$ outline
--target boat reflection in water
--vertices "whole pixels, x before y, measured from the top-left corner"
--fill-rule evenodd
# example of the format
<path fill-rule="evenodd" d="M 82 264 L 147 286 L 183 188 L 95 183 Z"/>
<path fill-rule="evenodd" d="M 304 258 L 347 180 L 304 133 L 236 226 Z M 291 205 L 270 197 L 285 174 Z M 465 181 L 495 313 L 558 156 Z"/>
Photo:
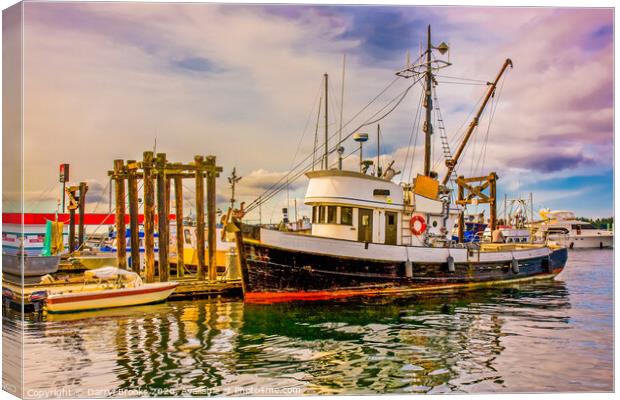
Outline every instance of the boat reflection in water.
<path fill-rule="evenodd" d="M 239 300 L 208 300 L 180 302 L 79 314 L 53 315 L 25 322 L 25 352 L 26 387 L 53 395 L 56 388 L 66 388 L 61 397 L 92 396 L 123 396 L 209 394 L 255 394 L 260 395 L 410 393 L 585 390 L 610 384 L 605 376 L 587 377 L 578 369 L 571 372 L 569 366 L 582 357 L 581 349 L 574 347 L 569 355 L 564 347 L 572 338 L 568 336 L 571 308 L 566 285 L 558 280 L 457 294 L 436 294 L 431 297 L 362 298 L 344 301 L 271 304 L 244 304 Z M 5 333 L 15 331 L 16 326 L 5 321 Z"/>

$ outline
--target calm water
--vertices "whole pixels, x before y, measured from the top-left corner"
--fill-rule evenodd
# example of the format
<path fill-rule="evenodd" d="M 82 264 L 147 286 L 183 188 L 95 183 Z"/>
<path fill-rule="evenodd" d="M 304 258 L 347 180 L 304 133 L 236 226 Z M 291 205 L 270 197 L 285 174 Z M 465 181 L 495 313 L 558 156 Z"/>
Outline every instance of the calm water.
<path fill-rule="evenodd" d="M 335 302 L 246 305 L 237 300 L 209 300 L 178 302 L 88 314 L 77 314 L 24 323 L 26 396 L 31 397 L 44 396 L 105 396 L 217 394 L 287 395 L 314 394 L 447 393 L 582 391 L 613 391 L 613 250 L 571 251 L 567 268 L 556 280 L 459 294 L 383 299 L 361 299 Z M 4 319 L 4 335 L 14 335 L 21 326 Z"/>

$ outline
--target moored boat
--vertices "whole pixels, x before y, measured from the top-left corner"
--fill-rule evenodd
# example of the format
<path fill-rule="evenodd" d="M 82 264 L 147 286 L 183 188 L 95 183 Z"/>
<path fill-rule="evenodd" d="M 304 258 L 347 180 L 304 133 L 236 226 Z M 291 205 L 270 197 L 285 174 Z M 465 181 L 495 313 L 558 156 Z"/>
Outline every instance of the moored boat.
<path fill-rule="evenodd" d="M 3 273 L 19 277 L 19 276 L 28 277 L 35 277 L 57 272 L 59 267 L 60 259 L 59 255 L 48 256 L 38 255 L 16 254 L 10 254 L 2 253 L 2 269 Z"/>
<path fill-rule="evenodd" d="M 512 62 L 508 58 L 493 83 L 489 83 L 486 96 L 454 155 L 444 146 L 446 172 L 441 182 L 431 168 L 431 139 L 436 82 L 435 70 L 450 64 L 431 57 L 432 49 L 448 50 L 444 43 L 437 47 L 431 46 L 429 26 L 428 48 L 414 64 L 396 74 L 403 77 L 425 82 L 421 107 L 426 107 L 424 172 L 409 182 L 396 183 L 392 180 L 400 173 L 392 168 L 393 162 L 384 169 L 377 163 L 372 173 L 368 173 L 373 161 L 362 159 L 362 144 L 369 136 L 352 132 L 329 150 L 326 131 L 325 155 L 320 160 L 322 169 L 315 170 L 315 162 L 304 174 L 309 179 L 304 203 L 312 208 L 312 225 L 310 235 L 260 228 L 255 236 L 239 239 L 238 235 L 245 300 L 251 302 L 266 302 L 325 299 L 361 295 L 391 295 L 422 291 L 459 289 L 530 280 L 552 278 L 562 271 L 567 261 L 567 248 L 541 243 L 464 243 L 465 216 L 467 204 L 485 203 L 490 205 L 489 229 L 494 230 L 498 225 L 496 213 L 496 174 L 492 172 L 487 176 L 468 178 L 454 175 L 460 157 L 500 79 Z M 342 170 L 342 142 L 351 136 L 360 143 L 360 171 Z M 245 210 L 237 210 L 236 216 L 241 217 L 261 204 L 261 198 L 273 197 L 273 191 L 262 195 Z M 337 168 L 329 168 L 328 155 L 337 151 L 340 156 Z M 457 220 L 459 228 L 458 240 L 452 240 L 451 230 Z"/>
<path fill-rule="evenodd" d="M 84 285 L 81 289 L 73 290 L 36 293 L 31 294 L 30 298 L 34 301 L 38 300 L 44 304 L 44 309 L 49 313 L 70 312 L 141 305 L 155 303 L 166 300 L 174 291 L 179 284 L 175 282 L 143 283 L 140 277 L 135 273 L 113 267 L 104 267 L 95 270 L 87 271 L 84 275 Z"/>

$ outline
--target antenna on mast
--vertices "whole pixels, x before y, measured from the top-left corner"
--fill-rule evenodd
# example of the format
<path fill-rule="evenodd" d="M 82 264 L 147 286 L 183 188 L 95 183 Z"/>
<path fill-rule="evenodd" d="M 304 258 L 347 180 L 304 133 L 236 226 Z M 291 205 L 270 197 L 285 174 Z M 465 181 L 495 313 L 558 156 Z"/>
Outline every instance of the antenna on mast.
<path fill-rule="evenodd" d="M 442 42 L 437 46 L 433 46 L 431 39 L 431 25 L 427 26 L 427 46 L 424 52 L 420 49 L 421 56 L 427 56 L 418 58 L 415 65 L 409 65 L 409 60 L 407 63 L 407 68 L 396 73 L 396 75 L 406 78 L 411 78 L 424 77 L 425 81 L 424 86 L 424 106 L 426 109 L 424 125 L 422 129 L 425 134 L 424 169 L 424 175 L 430 176 L 431 158 L 432 154 L 431 150 L 431 146 L 433 130 L 432 121 L 432 112 L 433 108 L 432 99 L 432 86 L 435 81 L 433 71 L 452 65 L 448 61 L 433 59 L 432 54 L 432 50 L 438 50 L 443 56 L 449 49 L 446 43 Z"/>

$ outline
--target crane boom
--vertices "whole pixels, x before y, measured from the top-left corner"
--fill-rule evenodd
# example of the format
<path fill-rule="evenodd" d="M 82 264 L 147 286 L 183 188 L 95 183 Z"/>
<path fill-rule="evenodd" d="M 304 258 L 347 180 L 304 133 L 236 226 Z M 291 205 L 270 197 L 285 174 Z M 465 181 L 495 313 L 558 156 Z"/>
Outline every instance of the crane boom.
<path fill-rule="evenodd" d="M 510 66 L 512 69 L 513 65 L 511 59 L 506 59 L 494 82 L 490 84 L 489 89 L 477 113 L 470 124 L 466 133 L 453 158 L 446 160 L 447 172 L 443 179 L 442 184 L 445 185 L 448 181 L 457 164 L 462 153 L 476 126 L 478 125 L 480 117 L 490 99 L 494 93 L 498 83 L 505 71 Z"/>

